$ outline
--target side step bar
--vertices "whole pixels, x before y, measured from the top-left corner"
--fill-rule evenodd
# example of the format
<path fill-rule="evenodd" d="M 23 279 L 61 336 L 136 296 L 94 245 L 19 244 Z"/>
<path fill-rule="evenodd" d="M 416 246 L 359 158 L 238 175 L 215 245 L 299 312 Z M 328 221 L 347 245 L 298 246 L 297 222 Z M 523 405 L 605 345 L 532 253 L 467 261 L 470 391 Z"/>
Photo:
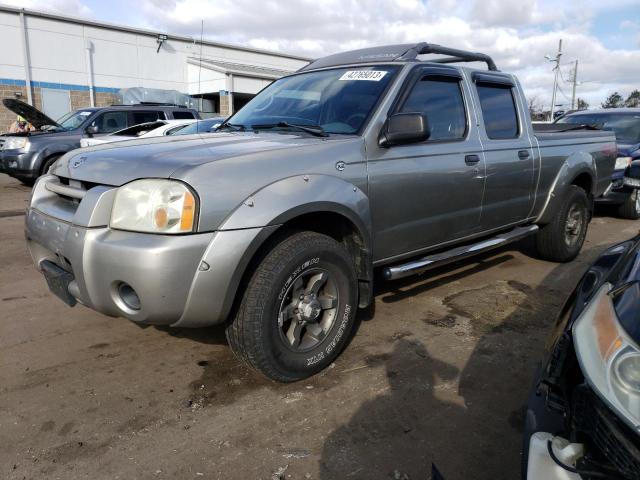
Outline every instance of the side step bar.
<path fill-rule="evenodd" d="M 524 227 L 519 227 L 491 238 L 483 240 L 477 243 L 454 248 L 450 250 L 428 256 L 402 264 L 384 268 L 382 273 L 384 278 L 388 280 L 398 279 L 413 275 L 420 274 L 430 269 L 451 263 L 478 254 L 491 250 L 521 239 L 537 232 L 539 228 L 536 224 Z"/>

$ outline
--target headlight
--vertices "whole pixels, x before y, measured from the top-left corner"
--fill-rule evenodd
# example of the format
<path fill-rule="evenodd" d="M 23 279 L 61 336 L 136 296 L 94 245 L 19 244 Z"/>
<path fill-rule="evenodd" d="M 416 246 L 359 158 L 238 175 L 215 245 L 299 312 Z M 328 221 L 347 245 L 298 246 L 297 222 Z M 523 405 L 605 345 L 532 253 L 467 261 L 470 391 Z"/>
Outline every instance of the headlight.
<path fill-rule="evenodd" d="M 599 395 L 634 429 L 640 429 L 640 348 L 627 334 L 618 321 L 612 301 L 608 293 L 612 285 L 606 283 L 596 295 L 588 307 L 576 321 L 573 327 L 573 333 L 577 356 L 583 373 L 588 382 Z"/>
<path fill-rule="evenodd" d="M 4 151 L 5 150 L 22 149 L 27 149 L 29 145 L 29 141 L 27 137 L 8 137 L 5 141 L 2 147 Z"/>
<path fill-rule="evenodd" d="M 628 167 L 632 160 L 632 158 L 628 156 L 629 157 L 617 157 L 614 169 L 616 170 L 620 170 L 625 169 Z"/>
<path fill-rule="evenodd" d="M 116 194 L 112 210 L 110 224 L 111 228 L 141 232 L 168 234 L 190 233 L 194 231 L 197 206 L 197 201 L 195 196 L 185 184 L 176 181 L 156 179 L 147 179 L 134 181 L 119 188 Z"/>

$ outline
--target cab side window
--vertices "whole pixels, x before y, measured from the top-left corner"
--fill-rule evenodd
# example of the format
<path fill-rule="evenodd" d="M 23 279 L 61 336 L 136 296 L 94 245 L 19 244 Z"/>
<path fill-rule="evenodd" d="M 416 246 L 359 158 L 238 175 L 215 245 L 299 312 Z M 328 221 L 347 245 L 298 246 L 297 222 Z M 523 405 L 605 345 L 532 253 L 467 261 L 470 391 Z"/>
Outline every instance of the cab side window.
<path fill-rule="evenodd" d="M 428 120 L 431 133 L 428 141 L 459 140 L 464 138 L 467 130 L 466 112 L 459 79 L 454 77 L 428 75 L 420 79 L 413 87 L 399 112 L 417 112 L 424 113 Z"/>
<path fill-rule="evenodd" d="M 98 127 L 98 133 L 111 133 L 128 127 L 127 116 L 127 111 L 112 111 L 100 114 L 91 124 Z"/>
<path fill-rule="evenodd" d="M 480 101 L 481 110 L 487 135 L 490 139 L 510 139 L 519 137 L 519 126 L 513 93 L 510 85 L 487 83 L 477 83 L 476 87 Z"/>

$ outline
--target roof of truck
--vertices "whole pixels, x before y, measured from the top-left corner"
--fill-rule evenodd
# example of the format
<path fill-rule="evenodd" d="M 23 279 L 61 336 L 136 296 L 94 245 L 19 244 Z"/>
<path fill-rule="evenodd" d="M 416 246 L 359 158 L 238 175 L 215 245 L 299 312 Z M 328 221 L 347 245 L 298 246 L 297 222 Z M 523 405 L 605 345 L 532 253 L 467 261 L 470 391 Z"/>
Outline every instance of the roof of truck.
<path fill-rule="evenodd" d="M 317 59 L 298 71 L 306 71 L 343 65 L 397 62 L 410 62 L 423 61 L 417 56 L 430 55 L 440 55 L 440 57 L 429 59 L 430 62 L 441 63 L 476 62 L 483 62 L 487 64 L 488 70 L 494 71 L 498 70 L 492 58 L 486 54 L 466 51 L 423 42 L 415 44 L 400 44 L 381 46 L 343 52 Z"/>

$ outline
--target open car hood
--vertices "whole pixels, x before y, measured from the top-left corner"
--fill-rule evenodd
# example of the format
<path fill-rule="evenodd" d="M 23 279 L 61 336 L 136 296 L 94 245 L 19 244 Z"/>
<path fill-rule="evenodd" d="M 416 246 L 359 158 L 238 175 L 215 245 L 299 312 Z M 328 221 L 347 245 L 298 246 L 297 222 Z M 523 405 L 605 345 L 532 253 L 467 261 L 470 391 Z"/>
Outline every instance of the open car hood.
<path fill-rule="evenodd" d="M 38 130 L 39 130 L 43 127 L 48 126 L 61 127 L 59 124 L 34 107 L 26 103 L 16 99 L 7 98 L 2 100 L 3 105 L 8 109 L 21 116 Z"/>

